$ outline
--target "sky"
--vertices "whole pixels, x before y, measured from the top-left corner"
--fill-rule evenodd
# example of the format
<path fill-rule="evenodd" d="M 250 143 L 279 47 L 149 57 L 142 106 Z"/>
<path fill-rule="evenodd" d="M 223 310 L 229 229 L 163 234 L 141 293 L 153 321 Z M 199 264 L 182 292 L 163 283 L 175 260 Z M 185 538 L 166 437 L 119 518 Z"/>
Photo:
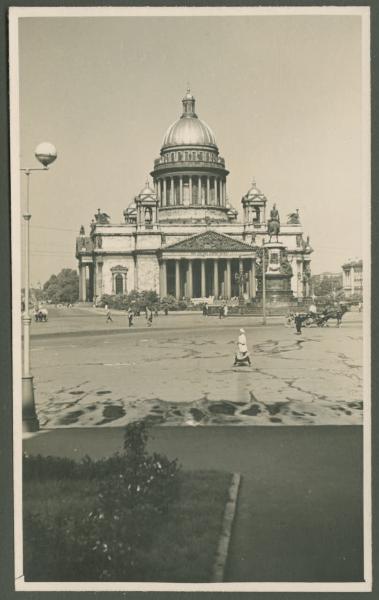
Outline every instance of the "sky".
<path fill-rule="evenodd" d="M 166 129 L 182 114 L 181 100 L 189 83 L 196 100 L 196 113 L 211 127 L 229 172 L 226 189 L 230 201 L 242 214 L 240 200 L 250 187 L 253 177 L 268 199 L 269 208 L 275 201 L 284 222 L 288 213 L 299 207 L 302 223 L 314 249 L 311 272 L 338 271 L 348 258 L 362 257 L 361 138 L 361 33 L 359 16 L 281 16 L 203 17 L 87 17 L 23 18 L 19 19 L 20 149 L 21 167 L 39 166 L 33 154 L 38 142 L 49 141 L 55 145 L 59 156 L 48 172 L 31 175 L 31 284 L 37 285 L 64 267 L 76 268 L 75 239 L 83 223 L 87 231 L 97 207 L 108 213 L 112 222 L 123 222 L 122 212 L 142 189 L 158 155 Z M 27 189 L 22 175 L 21 200 L 23 207 Z"/>

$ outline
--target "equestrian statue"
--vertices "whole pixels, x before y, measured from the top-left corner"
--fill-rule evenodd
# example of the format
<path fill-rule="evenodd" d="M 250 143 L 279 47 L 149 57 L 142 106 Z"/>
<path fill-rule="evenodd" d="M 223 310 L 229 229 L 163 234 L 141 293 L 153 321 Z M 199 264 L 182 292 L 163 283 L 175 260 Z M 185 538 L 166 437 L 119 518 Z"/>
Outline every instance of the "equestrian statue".
<path fill-rule="evenodd" d="M 278 235 L 280 231 L 280 219 L 278 210 L 276 208 L 276 204 L 274 203 L 273 207 L 270 212 L 270 219 L 268 220 L 268 224 L 269 244 L 271 241 L 272 236 L 276 236 L 276 240 L 278 243 Z"/>

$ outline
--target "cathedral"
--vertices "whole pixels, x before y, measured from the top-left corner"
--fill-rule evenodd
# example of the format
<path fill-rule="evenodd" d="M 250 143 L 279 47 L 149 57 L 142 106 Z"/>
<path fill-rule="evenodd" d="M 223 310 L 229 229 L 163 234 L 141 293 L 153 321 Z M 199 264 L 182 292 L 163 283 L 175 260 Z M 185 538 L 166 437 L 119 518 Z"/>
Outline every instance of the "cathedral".
<path fill-rule="evenodd" d="M 238 297 L 252 303 L 260 301 L 262 290 L 262 263 L 266 275 L 265 282 L 272 302 L 283 297 L 300 300 L 309 296 L 310 262 L 311 249 L 308 236 L 305 240 L 298 210 L 291 213 L 285 223 L 281 222 L 275 206 L 269 211 L 266 198 L 254 181 L 242 200 L 242 219 L 228 201 L 227 188 L 228 171 L 219 151 L 214 134 L 209 126 L 196 115 L 194 97 L 188 89 L 182 101 L 182 114 L 167 130 L 157 159 L 151 172 L 153 186 L 148 183 L 123 212 L 123 220 L 114 220 L 99 209 L 90 225 L 89 236 L 82 225 L 76 244 L 76 255 L 79 265 L 79 301 L 99 303 L 103 294 L 126 294 L 133 290 L 156 290 L 160 297 L 171 295 L 179 299 L 207 300 L 210 304 L 219 299 L 228 300 Z M 276 241 L 271 239 L 270 222 L 277 219 Z"/>

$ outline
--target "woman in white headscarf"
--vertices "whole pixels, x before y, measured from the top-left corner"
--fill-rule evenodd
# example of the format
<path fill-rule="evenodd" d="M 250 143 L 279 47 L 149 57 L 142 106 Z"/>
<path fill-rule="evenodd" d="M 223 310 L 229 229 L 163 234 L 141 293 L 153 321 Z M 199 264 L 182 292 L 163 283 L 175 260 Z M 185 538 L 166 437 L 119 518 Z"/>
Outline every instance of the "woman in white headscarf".
<path fill-rule="evenodd" d="M 250 357 L 247 346 L 247 341 L 245 331 L 243 328 L 241 328 L 237 343 L 238 351 L 235 358 L 235 365 L 240 364 L 246 363 L 251 365 Z"/>
<path fill-rule="evenodd" d="M 240 334 L 238 338 L 238 349 L 241 354 L 243 354 L 247 352 L 248 351 L 247 347 L 247 343 L 245 331 L 242 327 L 240 330 Z"/>

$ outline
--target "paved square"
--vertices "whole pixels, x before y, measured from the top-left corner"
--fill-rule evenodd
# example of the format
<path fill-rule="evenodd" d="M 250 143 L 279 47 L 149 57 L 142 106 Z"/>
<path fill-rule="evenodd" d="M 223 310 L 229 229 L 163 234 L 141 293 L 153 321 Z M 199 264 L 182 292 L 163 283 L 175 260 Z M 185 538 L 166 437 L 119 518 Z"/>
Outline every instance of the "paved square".
<path fill-rule="evenodd" d="M 362 316 L 356 312 L 346 315 L 341 327 L 305 328 L 301 336 L 283 325 L 283 319 L 273 319 L 263 328 L 260 319 L 233 317 L 221 320 L 215 317 L 204 318 L 200 315 L 179 315 L 159 316 L 148 329 L 144 317 L 137 318 L 134 328 L 127 328 L 127 317 L 122 314 L 113 314 L 113 323 L 106 324 L 103 313 L 86 309 L 51 309 L 48 324 L 32 324 L 32 364 L 36 388 L 36 404 L 41 426 L 49 428 L 70 426 L 121 425 L 142 417 L 155 424 L 182 425 L 230 424 L 251 425 L 361 424 L 363 403 L 362 376 Z M 232 367 L 239 329 L 244 326 L 252 359 L 252 367 Z"/>

